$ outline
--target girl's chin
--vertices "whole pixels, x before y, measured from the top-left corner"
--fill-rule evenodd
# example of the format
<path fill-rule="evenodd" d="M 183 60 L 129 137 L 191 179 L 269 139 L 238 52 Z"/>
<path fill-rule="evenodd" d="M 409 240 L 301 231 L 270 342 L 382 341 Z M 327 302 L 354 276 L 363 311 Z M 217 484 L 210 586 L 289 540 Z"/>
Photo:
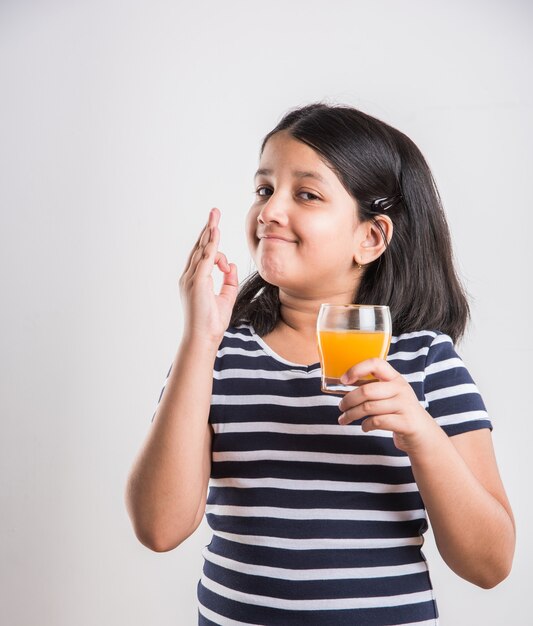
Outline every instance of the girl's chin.
<path fill-rule="evenodd" d="M 263 270 L 258 270 L 259 274 L 264 281 L 284 291 L 291 292 L 299 292 L 302 288 L 301 280 L 299 281 L 292 278 L 288 277 L 286 273 L 281 273 L 267 272 Z"/>
<path fill-rule="evenodd" d="M 272 282 L 272 280 L 281 279 L 287 275 L 287 263 L 280 263 L 279 259 L 263 258 L 256 259 L 255 264 L 260 275 L 268 282 Z"/>
<path fill-rule="evenodd" d="M 276 272 L 268 271 L 263 270 L 265 269 L 258 269 L 257 271 L 263 280 L 273 285 L 278 286 L 283 283 L 283 276 Z"/>

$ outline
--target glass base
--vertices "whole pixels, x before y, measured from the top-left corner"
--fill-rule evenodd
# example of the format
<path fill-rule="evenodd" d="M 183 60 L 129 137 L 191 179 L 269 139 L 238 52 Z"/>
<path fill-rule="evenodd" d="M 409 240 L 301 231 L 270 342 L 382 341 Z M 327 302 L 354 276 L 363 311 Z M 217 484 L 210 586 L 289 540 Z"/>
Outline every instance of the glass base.
<path fill-rule="evenodd" d="M 321 391 L 324 393 L 345 395 L 347 393 L 354 390 L 363 385 L 372 382 L 378 382 L 378 379 L 374 378 L 368 379 L 361 379 L 352 384 L 347 385 L 340 382 L 340 378 L 336 378 L 323 376 L 321 382 Z"/>

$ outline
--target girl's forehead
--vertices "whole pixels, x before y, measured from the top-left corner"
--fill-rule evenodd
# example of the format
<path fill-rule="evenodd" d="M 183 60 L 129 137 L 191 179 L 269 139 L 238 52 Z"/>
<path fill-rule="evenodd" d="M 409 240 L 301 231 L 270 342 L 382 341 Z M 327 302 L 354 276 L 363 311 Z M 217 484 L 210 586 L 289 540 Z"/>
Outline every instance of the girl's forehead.
<path fill-rule="evenodd" d="M 313 148 L 289 135 L 277 133 L 269 139 L 265 145 L 255 177 L 262 175 L 268 176 L 278 173 L 285 173 L 288 169 L 294 178 L 310 178 L 314 179 L 329 187 L 337 177 L 333 170 L 325 163 L 321 157 Z"/>
<path fill-rule="evenodd" d="M 298 158 L 304 161 L 308 161 L 312 162 L 321 161 L 320 157 L 316 151 L 310 146 L 294 137 L 285 131 L 282 131 L 275 134 L 268 139 L 261 155 L 261 161 L 273 159 L 276 160 L 281 160 L 294 158 Z"/>

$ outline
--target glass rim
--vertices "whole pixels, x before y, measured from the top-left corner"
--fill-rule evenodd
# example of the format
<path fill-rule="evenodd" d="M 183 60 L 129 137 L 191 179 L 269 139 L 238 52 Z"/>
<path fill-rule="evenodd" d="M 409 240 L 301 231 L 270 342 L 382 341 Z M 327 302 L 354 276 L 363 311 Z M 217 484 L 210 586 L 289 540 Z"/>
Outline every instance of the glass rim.
<path fill-rule="evenodd" d="M 355 309 L 363 308 L 376 309 L 389 309 L 388 305 L 359 304 L 341 304 L 325 303 L 321 303 L 320 308 L 330 307 L 328 308 Z"/>

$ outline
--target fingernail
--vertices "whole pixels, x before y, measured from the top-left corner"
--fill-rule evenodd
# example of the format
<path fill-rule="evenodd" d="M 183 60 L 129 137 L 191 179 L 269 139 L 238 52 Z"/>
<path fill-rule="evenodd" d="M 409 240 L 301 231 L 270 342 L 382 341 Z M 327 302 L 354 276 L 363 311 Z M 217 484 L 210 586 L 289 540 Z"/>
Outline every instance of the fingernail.
<path fill-rule="evenodd" d="M 339 424 L 344 424 L 345 422 L 346 415 L 347 414 L 343 413 L 339 416 L 338 420 Z"/>
<path fill-rule="evenodd" d="M 348 378 L 345 374 L 341 376 L 340 381 L 342 384 L 346 384 L 348 382 Z"/>

